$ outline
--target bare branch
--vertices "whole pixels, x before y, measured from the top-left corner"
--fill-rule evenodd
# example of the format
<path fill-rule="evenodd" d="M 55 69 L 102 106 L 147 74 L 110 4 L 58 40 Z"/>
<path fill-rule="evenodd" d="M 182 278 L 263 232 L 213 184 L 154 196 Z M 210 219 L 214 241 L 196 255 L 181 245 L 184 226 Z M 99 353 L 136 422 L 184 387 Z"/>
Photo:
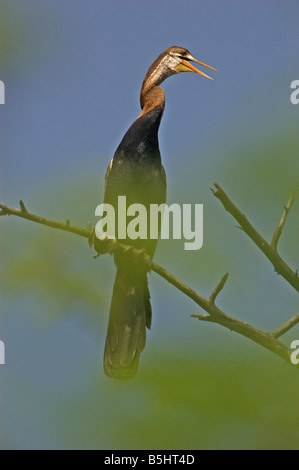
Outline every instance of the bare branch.
<path fill-rule="evenodd" d="M 271 246 L 273 249 L 277 251 L 277 246 L 283 230 L 286 220 L 291 208 L 294 201 L 294 193 L 293 191 L 288 202 L 284 209 L 284 211 L 280 221 L 273 235 Z"/>
<path fill-rule="evenodd" d="M 246 337 L 274 353 L 285 360 L 290 362 L 291 350 L 275 338 L 270 334 L 257 329 L 249 324 L 238 320 L 228 315 L 221 310 L 207 299 L 206 299 L 192 289 L 167 271 L 155 263 L 151 262 L 150 264 L 150 268 L 165 279 L 190 298 L 209 314 L 210 318 L 205 315 L 193 315 L 191 316 L 203 321 L 209 321 L 221 325 L 230 330 L 238 333 Z"/>
<path fill-rule="evenodd" d="M 286 323 L 271 334 L 276 338 L 278 338 L 280 337 L 286 333 L 296 325 L 299 323 L 299 313 L 296 315 Z"/>
<path fill-rule="evenodd" d="M 218 308 L 214 302 L 218 294 L 222 290 L 227 279 L 227 273 L 222 279 L 218 285 L 213 291 L 210 298 L 206 299 L 186 284 L 177 278 L 162 267 L 152 261 L 150 257 L 142 251 L 130 246 L 122 244 L 115 240 L 101 241 L 97 239 L 97 244 L 103 247 L 103 253 L 112 252 L 117 252 L 124 253 L 131 252 L 132 255 L 140 257 L 148 269 L 155 272 L 195 302 L 199 306 L 209 314 L 207 315 L 191 315 L 202 321 L 207 321 L 219 324 L 228 329 L 238 333 L 246 337 L 272 352 L 290 363 L 290 356 L 292 351 L 275 338 L 274 334 L 267 333 L 257 329 L 247 323 L 238 320 L 228 315 Z M 89 243 L 93 243 L 94 239 L 94 231 L 88 230 L 51 220 L 31 213 L 26 210 L 13 209 L 0 204 L 0 215 L 13 215 L 22 218 L 57 229 L 70 232 L 89 239 Z"/>
<path fill-rule="evenodd" d="M 0 205 L 0 210 L 1 208 L 0 215 L 1 216 L 9 215 L 8 210 L 7 212 L 6 206 Z"/>
<path fill-rule="evenodd" d="M 27 211 L 27 210 L 23 202 L 24 201 L 20 201 L 21 210 L 14 208 L 10 208 L 4 205 L 0 204 L 0 208 L 1 210 L 0 215 L 13 215 L 37 223 L 53 228 L 73 233 L 80 236 L 88 238 L 90 236 L 90 232 L 81 228 L 74 226 L 72 226 L 68 223 L 65 224 L 33 214 Z"/>
<path fill-rule="evenodd" d="M 262 237 L 248 220 L 244 214 L 236 207 L 223 190 L 217 183 L 214 183 L 216 190 L 212 190 L 214 194 L 222 203 L 224 207 L 238 222 L 243 230 L 266 256 L 274 267 L 275 271 L 283 277 L 288 283 L 294 287 L 297 292 L 299 292 L 299 279 L 298 272 L 292 270 L 273 247 Z"/>
<path fill-rule="evenodd" d="M 221 291 L 224 287 L 228 278 L 229 274 L 230 273 L 226 273 L 223 277 L 219 283 L 213 291 L 210 297 L 209 296 L 209 301 L 214 304 L 216 299 L 216 298 Z"/>

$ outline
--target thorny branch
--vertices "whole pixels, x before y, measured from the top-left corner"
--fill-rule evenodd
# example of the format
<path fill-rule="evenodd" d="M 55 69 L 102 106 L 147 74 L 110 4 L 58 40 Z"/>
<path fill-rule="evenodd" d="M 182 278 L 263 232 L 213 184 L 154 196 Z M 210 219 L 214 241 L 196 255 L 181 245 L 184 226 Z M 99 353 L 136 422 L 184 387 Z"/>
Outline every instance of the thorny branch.
<path fill-rule="evenodd" d="M 299 314 L 295 315 L 292 319 L 272 333 L 262 331 L 245 322 L 240 321 L 230 316 L 218 308 L 215 303 L 217 297 L 224 287 L 228 277 L 228 273 L 226 273 L 207 299 L 162 267 L 152 261 L 150 257 L 142 251 L 130 246 L 122 244 L 115 240 L 103 241 L 97 240 L 97 245 L 103 243 L 103 253 L 110 252 L 118 252 L 124 253 L 130 251 L 133 256 L 141 257 L 148 269 L 155 272 L 191 299 L 208 314 L 195 314 L 191 316 L 199 320 L 218 324 L 230 330 L 238 333 L 248 338 L 289 362 L 292 351 L 277 339 L 296 325 L 299 321 Z M 285 224 L 286 219 L 294 199 L 293 194 L 285 209 L 284 213 L 274 234 L 271 245 L 266 242 L 228 197 L 216 182 L 214 194 L 239 223 L 241 227 L 256 244 L 272 263 L 276 271 L 284 277 L 295 289 L 299 292 L 299 280 L 297 272 L 291 270 L 277 252 L 277 244 Z M 0 204 L 0 216 L 12 215 L 54 228 L 70 232 L 89 239 L 90 246 L 94 244 L 94 233 L 89 222 L 86 230 L 72 225 L 68 219 L 65 224 L 30 213 L 21 200 L 19 209 L 14 209 Z"/>
<path fill-rule="evenodd" d="M 291 285 L 299 292 L 299 276 L 297 270 L 293 271 L 281 257 L 277 250 L 277 245 L 283 229 L 286 219 L 294 200 L 294 196 L 293 193 L 284 211 L 284 213 L 280 222 L 274 233 L 271 244 L 268 243 L 257 231 L 242 212 L 236 207 L 223 190 L 216 182 L 215 185 L 216 190 L 212 189 L 213 193 L 222 203 L 224 207 L 235 219 L 239 223 L 240 227 L 251 239 L 265 255 L 273 265 L 276 272 L 282 276 Z"/>

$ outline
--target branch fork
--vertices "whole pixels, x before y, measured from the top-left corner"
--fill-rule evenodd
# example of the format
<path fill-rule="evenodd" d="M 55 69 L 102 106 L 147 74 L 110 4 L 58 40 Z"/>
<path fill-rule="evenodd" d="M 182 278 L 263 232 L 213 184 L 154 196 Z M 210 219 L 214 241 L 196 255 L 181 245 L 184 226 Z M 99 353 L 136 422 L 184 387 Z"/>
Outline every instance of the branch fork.
<path fill-rule="evenodd" d="M 155 272 L 191 299 L 207 313 L 190 315 L 201 321 L 216 323 L 257 343 L 290 363 L 291 350 L 277 339 L 284 335 L 299 323 L 299 312 L 286 323 L 272 333 L 265 332 L 237 319 L 230 316 L 217 307 L 215 303 L 218 296 L 223 289 L 228 279 L 228 273 L 225 274 L 207 299 L 159 265 L 153 262 L 150 257 L 142 251 L 130 246 L 120 243 L 116 240 L 103 241 L 96 239 L 96 245 L 98 253 L 95 257 L 107 252 L 112 253 L 117 252 L 126 253 L 130 252 L 134 256 L 141 258 L 148 269 Z M 265 240 L 234 204 L 219 185 L 215 183 L 216 189 L 212 189 L 213 193 L 222 203 L 224 207 L 235 219 L 238 223 L 238 228 L 245 232 L 271 262 L 276 272 L 280 275 L 299 292 L 299 282 L 298 271 L 293 271 L 279 255 L 276 249 L 294 200 L 294 192 L 290 197 L 279 223 L 274 233 L 270 244 Z M 90 246 L 95 246 L 95 233 L 88 221 L 87 229 L 85 229 L 71 225 L 68 219 L 65 224 L 30 213 L 26 208 L 22 200 L 20 203 L 20 209 L 12 209 L 0 203 L 0 216 L 12 215 L 53 228 L 69 232 L 88 239 Z"/>

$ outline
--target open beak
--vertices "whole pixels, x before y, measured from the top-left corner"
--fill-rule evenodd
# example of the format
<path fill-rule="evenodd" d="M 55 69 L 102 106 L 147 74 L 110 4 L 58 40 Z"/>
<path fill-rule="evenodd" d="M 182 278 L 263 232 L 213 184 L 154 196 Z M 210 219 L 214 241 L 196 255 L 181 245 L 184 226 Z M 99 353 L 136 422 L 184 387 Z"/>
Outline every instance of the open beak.
<path fill-rule="evenodd" d="M 182 64 L 191 70 L 191 71 L 196 72 L 209 79 L 213 80 L 213 78 L 212 78 L 196 68 L 187 61 L 186 60 L 182 60 Z M 205 67 L 207 67 L 213 70 L 218 71 L 215 68 L 200 61 L 196 59 L 191 55 L 187 57 L 187 59 L 197 63 Z"/>

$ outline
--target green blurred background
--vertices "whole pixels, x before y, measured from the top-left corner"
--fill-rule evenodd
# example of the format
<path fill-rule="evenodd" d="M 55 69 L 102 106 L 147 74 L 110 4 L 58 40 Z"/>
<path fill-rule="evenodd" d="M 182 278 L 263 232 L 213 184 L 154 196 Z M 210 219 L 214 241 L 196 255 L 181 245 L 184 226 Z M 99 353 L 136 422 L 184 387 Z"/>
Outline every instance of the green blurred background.
<path fill-rule="evenodd" d="M 183 74 L 165 81 L 166 109 L 160 131 L 160 146 L 168 180 L 168 202 L 204 203 L 204 247 L 198 252 L 184 251 L 182 241 L 160 241 L 154 260 L 207 297 L 226 270 L 231 276 L 217 303 L 226 313 L 271 332 L 299 311 L 297 292 L 273 272 L 273 268 L 211 194 L 210 188 L 216 180 L 267 239 L 271 238 L 291 191 L 299 189 L 298 107 L 290 103 L 290 83 L 299 77 L 297 47 L 299 2 L 215 0 L 208 2 L 154 1 L 50 0 L 2 0 L 0 8 L 0 78 L 6 84 L 6 104 L 0 108 L 0 201 L 14 208 L 22 198 L 31 212 L 84 227 L 88 221 L 95 225 L 94 209 L 102 201 L 105 169 L 126 129 L 139 113 L 138 93 L 146 70 L 159 53 L 171 45 L 185 46 L 198 58 L 220 69 L 213 82 L 192 74 Z M 299 449 L 298 372 L 270 353 L 219 326 L 200 323 L 189 315 L 200 312 L 197 306 L 153 273 L 150 278 L 154 323 L 135 379 L 122 383 L 106 378 L 102 370 L 102 358 L 115 268 L 109 254 L 95 261 L 85 239 L 12 218 L 1 218 L 1 303 L 0 338 L 6 345 L 6 366 L 0 366 L 0 427 L 1 449 Z M 299 204 L 295 201 L 279 246 L 282 255 L 294 270 L 298 265 Z M 299 326 L 283 338 L 286 344 L 299 337 Z"/>

